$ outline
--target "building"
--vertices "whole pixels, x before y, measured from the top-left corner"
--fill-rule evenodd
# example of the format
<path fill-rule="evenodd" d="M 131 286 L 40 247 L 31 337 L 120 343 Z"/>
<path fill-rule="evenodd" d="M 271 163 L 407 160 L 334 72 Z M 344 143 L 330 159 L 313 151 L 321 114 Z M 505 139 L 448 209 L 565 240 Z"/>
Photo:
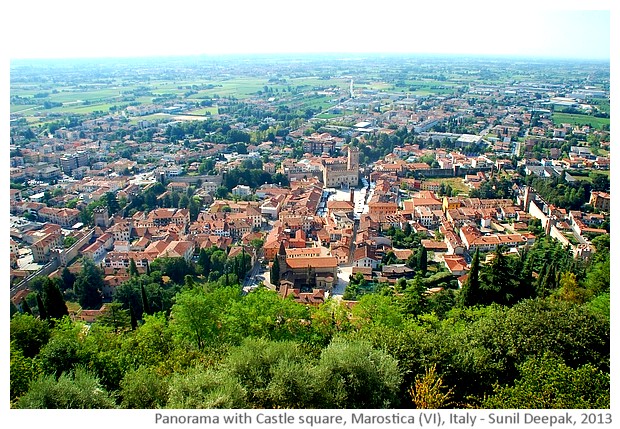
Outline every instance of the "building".
<path fill-rule="evenodd" d="M 322 158 L 323 182 L 326 187 L 330 188 L 341 187 L 341 186 L 354 187 L 358 186 L 359 182 L 359 148 L 349 146 L 348 151 L 347 158 L 332 158 L 326 157 Z"/>
<path fill-rule="evenodd" d="M 338 263 L 337 258 L 332 256 L 312 257 L 299 257 L 291 258 L 287 257 L 286 250 L 283 243 L 281 243 L 277 256 L 280 269 L 280 277 L 276 283 L 278 288 L 282 281 L 286 281 L 289 288 L 294 289 L 298 289 L 302 292 L 308 292 L 314 289 L 321 289 L 331 291 L 337 280 L 337 271 Z"/>
<path fill-rule="evenodd" d="M 610 194 L 602 192 L 598 192 L 592 191 L 589 203 L 593 207 L 601 211 L 610 212 Z"/>
<path fill-rule="evenodd" d="M 238 197 L 244 197 L 249 196 L 253 193 L 252 192 L 250 187 L 246 185 L 236 185 L 232 190 L 232 195 Z"/>

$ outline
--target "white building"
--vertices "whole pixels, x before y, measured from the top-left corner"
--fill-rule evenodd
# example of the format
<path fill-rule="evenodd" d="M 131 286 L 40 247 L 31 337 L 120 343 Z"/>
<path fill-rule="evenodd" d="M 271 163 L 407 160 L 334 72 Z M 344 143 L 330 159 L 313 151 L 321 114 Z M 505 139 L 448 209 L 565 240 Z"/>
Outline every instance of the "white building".
<path fill-rule="evenodd" d="M 238 185 L 232 189 L 232 192 L 233 196 L 243 197 L 248 196 L 252 194 L 251 188 L 249 186 L 245 185 Z"/>

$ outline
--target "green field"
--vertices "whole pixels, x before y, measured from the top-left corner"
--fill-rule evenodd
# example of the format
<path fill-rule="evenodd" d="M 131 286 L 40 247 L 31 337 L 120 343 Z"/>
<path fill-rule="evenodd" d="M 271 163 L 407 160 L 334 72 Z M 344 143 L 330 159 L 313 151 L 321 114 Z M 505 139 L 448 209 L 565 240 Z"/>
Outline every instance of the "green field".
<path fill-rule="evenodd" d="M 453 191 L 453 195 L 462 193 L 469 194 L 470 188 L 464 183 L 462 178 L 455 177 L 455 178 L 431 179 L 428 180 L 431 181 L 441 183 L 445 185 L 450 185 Z"/>
<path fill-rule="evenodd" d="M 218 107 L 205 107 L 207 108 L 202 108 L 186 112 L 187 114 L 196 115 L 206 115 L 208 111 L 212 115 L 217 115 L 218 113 Z"/>
<path fill-rule="evenodd" d="M 602 129 L 603 125 L 610 125 L 610 118 L 599 118 L 592 116 L 581 114 L 559 113 L 554 113 L 552 118 L 555 125 L 559 125 L 563 123 L 568 123 L 568 124 L 581 126 L 585 125 L 589 125 L 598 130 Z"/>

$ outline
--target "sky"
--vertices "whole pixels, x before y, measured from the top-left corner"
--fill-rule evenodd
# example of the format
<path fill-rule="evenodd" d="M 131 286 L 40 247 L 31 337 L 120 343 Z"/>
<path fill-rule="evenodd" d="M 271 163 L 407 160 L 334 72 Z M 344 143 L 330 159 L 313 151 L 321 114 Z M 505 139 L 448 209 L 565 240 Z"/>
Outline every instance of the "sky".
<path fill-rule="evenodd" d="M 481 0 L 455 1 L 383 0 L 379 1 L 323 0 L 304 1 L 256 0 L 201 1 L 189 0 L 162 1 L 110 0 L 103 2 L 85 2 L 81 0 L 33 0 L 4 3 L 10 9 L 6 15 L 9 58 L 62 58 L 221 54 L 350 52 L 500 55 L 564 58 L 610 59 L 610 12 L 613 0 L 574 1 L 570 0 L 523 0 L 516 2 Z"/>

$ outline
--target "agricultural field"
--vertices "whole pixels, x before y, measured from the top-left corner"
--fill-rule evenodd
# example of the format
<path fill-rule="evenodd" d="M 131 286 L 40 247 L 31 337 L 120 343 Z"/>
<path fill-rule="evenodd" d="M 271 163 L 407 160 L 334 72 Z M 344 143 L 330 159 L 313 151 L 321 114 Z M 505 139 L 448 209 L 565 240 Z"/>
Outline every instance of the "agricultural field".
<path fill-rule="evenodd" d="M 559 125 L 563 123 L 581 126 L 586 125 L 590 125 L 596 129 L 601 130 L 604 125 L 609 126 L 610 122 L 610 118 L 598 118 L 593 116 L 581 114 L 561 113 L 554 113 L 552 118 L 555 125 Z"/>

